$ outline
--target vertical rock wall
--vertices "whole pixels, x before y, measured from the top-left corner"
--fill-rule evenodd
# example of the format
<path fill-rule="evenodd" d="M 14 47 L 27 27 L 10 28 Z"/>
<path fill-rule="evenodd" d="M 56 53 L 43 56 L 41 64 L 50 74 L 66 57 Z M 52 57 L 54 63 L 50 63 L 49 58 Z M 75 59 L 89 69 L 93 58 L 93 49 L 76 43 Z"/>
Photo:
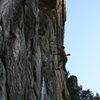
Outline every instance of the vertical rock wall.
<path fill-rule="evenodd" d="M 38 43 L 38 19 L 38 1 L 33 1 L 35 0 L 30 1 L 18 0 L 0 0 L 0 25 L 2 29 L 0 32 L 1 39 L 0 40 L 0 65 L 2 76 L 2 81 L 0 81 L 2 84 L 2 88 L 4 89 L 0 89 L 0 93 L 2 100 L 40 100 L 41 92 L 41 56 L 40 47 Z"/>
<path fill-rule="evenodd" d="M 69 93 L 66 84 L 66 79 L 65 74 L 63 70 L 56 70 L 59 59 L 60 59 L 58 55 L 56 55 L 58 52 L 58 48 L 63 44 L 64 34 L 64 24 L 66 19 L 65 6 L 65 0 L 48 0 L 50 1 L 44 0 L 40 0 L 39 5 L 40 13 L 39 18 L 39 33 L 40 41 L 40 46 L 42 54 L 42 76 L 44 76 L 45 80 L 46 89 L 45 90 L 45 96 L 46 100 L 70 100 L 69 95 Z M 50 5 L 51 3 L 52 5 L 52 6 Z"/>
<path fill-rule="evenodd" d="M 58 53 L 58 47 L 59 47 L 63 44 L 64 34 L 64 24 L 66 19 L 65 0 L 0 0 L 0 100 L 70 100 L 70 94 L 67 88 L 66 80 L 64 71 L 62 70 L 54 70 L 58 67 L 57 65 L 60 58 L 56 53 Z"/>

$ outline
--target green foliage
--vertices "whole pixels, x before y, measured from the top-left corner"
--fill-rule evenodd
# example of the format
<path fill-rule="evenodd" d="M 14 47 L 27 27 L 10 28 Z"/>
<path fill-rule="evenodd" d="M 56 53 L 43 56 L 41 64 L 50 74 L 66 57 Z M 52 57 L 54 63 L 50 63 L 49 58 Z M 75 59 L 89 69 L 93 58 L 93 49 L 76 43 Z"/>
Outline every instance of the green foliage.
<path fill-rule="evenodd" d="M 88 89 L 89 90 L 82 90 L 82 86 L 80 86 L 79 89 L 79 94 L 80 100 L 100 100 L 100 96 L 97 92 L 96 96 L 94 96 L 93 92 Z"/>

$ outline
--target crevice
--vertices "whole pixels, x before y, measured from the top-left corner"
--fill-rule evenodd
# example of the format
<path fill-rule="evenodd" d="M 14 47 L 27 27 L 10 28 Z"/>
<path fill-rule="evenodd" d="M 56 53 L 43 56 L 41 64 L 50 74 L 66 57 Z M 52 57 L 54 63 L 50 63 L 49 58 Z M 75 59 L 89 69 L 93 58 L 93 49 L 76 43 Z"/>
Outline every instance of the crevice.
<path fill-rule="evenodd" d="M 35 83 L 37 81 L 36 70 L 35 65 L 33 68 L 34 79 Z"/>
<path fill-rule="evenodd" d="M 37 99 L 38 99 L 38 96 L 36 90 L 34 88 L 34 93 Z"/>
<path fill-rule="evenodd" d="M 7 96 L 7 100 L 10 100 L 9 92 L 8 87 L 7 81 L 6 83 L 6 90 Z"/>
<path fill-rule="evenodd" d="M 62 92 L 62 96 L 64 100 L 65 100 L 65 90 L 63 88 Z"/>

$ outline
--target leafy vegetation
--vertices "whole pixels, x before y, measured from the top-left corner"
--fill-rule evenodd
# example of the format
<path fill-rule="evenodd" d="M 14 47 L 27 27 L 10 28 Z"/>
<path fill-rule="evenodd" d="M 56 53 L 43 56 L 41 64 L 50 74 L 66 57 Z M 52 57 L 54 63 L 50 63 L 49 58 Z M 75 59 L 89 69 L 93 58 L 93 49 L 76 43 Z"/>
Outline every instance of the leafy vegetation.
<path fill-rule="evenodd" d="M 95 93 L 97 94 L 95 96 L 94 94 L 91 90 L 90 92 L 90 89 L 86 90 L 82 90 L 82 86 L 80 86 L 79 89 L 79 94 L 80 100 L 100 100 L 100 97 L 99 93 Z"/>

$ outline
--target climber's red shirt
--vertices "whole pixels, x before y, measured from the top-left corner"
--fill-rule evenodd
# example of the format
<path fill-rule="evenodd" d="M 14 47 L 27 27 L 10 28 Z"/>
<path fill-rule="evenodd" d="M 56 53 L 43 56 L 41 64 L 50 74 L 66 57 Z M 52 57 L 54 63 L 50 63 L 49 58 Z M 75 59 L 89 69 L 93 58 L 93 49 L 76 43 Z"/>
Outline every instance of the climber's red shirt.
<path fill-rule="evenodd" d="M 66 56 L 66 53 L 64 49 L 60 49 L 60 53 L 62 57 Z"/>

